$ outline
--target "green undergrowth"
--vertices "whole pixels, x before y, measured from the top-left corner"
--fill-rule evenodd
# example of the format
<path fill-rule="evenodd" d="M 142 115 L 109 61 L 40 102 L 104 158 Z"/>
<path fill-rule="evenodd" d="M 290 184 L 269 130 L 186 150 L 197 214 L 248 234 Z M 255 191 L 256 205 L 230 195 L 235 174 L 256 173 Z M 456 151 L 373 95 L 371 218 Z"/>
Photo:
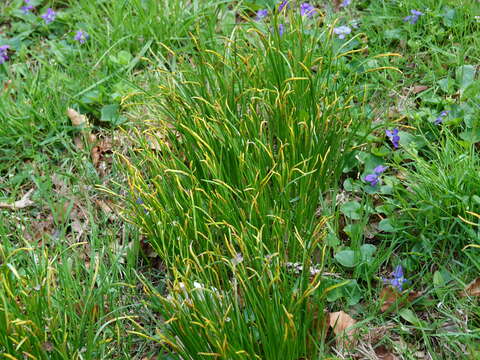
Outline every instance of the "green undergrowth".
<path fill-rule="evenodd" d="M 316 11 L 302 15 L 295 0 L 279 12 L 280 1 L 31 0 L 32 9 L 23 13 L 24 0 L 7 0 L 0 2 L 0 46 L 8 45 L 7 58 L 0 69 L 0 358 L 13 359 L 375 359 L 388 358 L 475 359 L 479 357 L 480 315 L 478 296 L 480 200 L 478 146 L 480 141 L 479 30 L 480 2 L 471 0 L 310 1 Z M 356 324 L 342 334 L 330 319 L 341 310 Z M 77 128 L 66 115 L 70 107 L 89 120 Z M 11 204 L 27 195 L 26 207 L 13 210 Z M 50 8 L 57 13 L 48 25 L 41 16 Z M 89 34 L 84 43 L 74 39 L 79 30 Z M 259 20 L 256 11 L 269 11 Z M 399 140 L 387 135 L 398 130 Z"/>

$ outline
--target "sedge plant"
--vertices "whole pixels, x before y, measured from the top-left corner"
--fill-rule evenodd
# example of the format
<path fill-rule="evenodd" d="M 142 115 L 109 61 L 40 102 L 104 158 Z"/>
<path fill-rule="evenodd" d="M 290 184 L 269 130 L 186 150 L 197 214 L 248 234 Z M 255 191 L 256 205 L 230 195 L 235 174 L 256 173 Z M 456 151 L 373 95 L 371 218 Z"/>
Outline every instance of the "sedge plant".
<path fill-rule="evenodd" d="M 352 147 L 359 138 L 358 131 L 369 118 L 365 108 L 365 73 L 347 64 L 356 51 L 354 41 L 333 38 L 332 28 L 308 29 L 307 18 L 289 14 L 272 17 L 270 24 L 260 23 L 236 27 L 228 37 L 206 43 L 199 36 L 191 38 L 197 50 L 190 58 L 171 51 L 177 65 L 176 71 L 160 68 L 163 80 L 156 98 L 162 110 L 144 133 L 137 132 L 136 141 L 141 143 L 124 160 L 130 176 L 130 219 L 141 229 L 168 269 L 166 294 L 150 287 L 153 309 L 160 312 L 165 321 L 157 338 L 169 351 L 184 359 L 222 358 L 237 359 L 321 358 L 325 352 L 325 296 L 341 283 L 329 288 L 322 275 L 323 269 L 329 266 L 330 254 L 325 238 L 327 217 L 317 212 L 320 198 L 328 191 L 337 187 L 344 165 L 352 155 Z M 289 20 L 289 24 L 280 27 L 280 22 Z M 152 138 L 158 146 L 151 147 Z"/>

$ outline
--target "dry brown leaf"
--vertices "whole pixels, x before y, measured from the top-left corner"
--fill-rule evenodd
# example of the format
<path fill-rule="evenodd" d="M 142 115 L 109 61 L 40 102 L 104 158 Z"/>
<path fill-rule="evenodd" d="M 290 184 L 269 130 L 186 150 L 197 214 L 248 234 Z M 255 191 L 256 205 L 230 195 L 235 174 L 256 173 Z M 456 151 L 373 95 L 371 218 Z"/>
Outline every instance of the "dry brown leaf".
<path fill-rule="evenodd" d="M 333 6 L 336 12 L 337 11 L 340 9 L 340 6 L 342 2 L 341 0 L 333 0 L 332 3 Z"/>
<path fill-rule="evenodd" d="M 463 296 L 480 296 L 480 278 L 478 278 L 474 280 L 466 286 L 464 291 Z"/>
<path fill-rule="evenodd" d="M 73 126 L 79 127 L 83 127 L 81 135 L 75 136 L 74 141 L 76 147 L 80 150 L 84 150 L 84 142 L 90 144 L 94 144 L 96 140 L 96 136 L 94 134 L 90 133 L 86 126 L 88 126 L 88 120 L 86 116 L 79 113 L 72 108 L 67 109 L 67 114 L 70 119 Z"/>
<path fill-rule="evenodd" d="M 65 204 L 63 209 L 64 213 L 62 215 L 66 221 L 70 224 L 71 233 L 74 238 L 74 242 L 79 242 L 83 235 L 85 234 L 89 227 L 89 217 L 86 211 L 82 206 L 80 202 L 76 199 L 72 199 L 73 203 Z"/>
<path fill-rule="evenodd" d="M 23 235 L 28 241 L 35 242 L 39 245 L 42 245 L 45 238 L 45 235 L 54 236 L 55 232 L 55 223 L 54 218 L 52 213 L 47 214 L 40 214 L 35 218 L 31 219 L 29 227 L 25 229 Z"/>
<path fill-rule="evenodd" d="M 94 144 L 96 142 L 97 138 L 95 134 L 90 133 L 90 135 L 89 133 L 87 139 L 90 144 Z"/>
<path fill-rule="evenodd" d="M 420 93 L 429 89 L 429 87 L 424 85 L 417 85 L 415 86 L 414 86 L 412 90 L 413 94 L 417 94 Z"/>
<path fill-rule="evenodd" d="M 400 298 L 400 294 L 396 290 L 391 287 L 387 287 L 383 288 L 380 294 L 381 310 L 383 313 L 387 310 Z"/>
<path fill-rule="evenodd" d="M 398 360 L 397 356 L 396 356 L 389 351 L 387 350 L 385 346 L 382 345 L 376 348 L 375 349 L 375 355 L 377 356 L 378 360 Z"/>
<path fill-rule="evenodd" d="M 52 352 L 54 349 L 54 345 L 50 342 L 48 341 L 42 344 L 43 349 L 47 352 Z"/>
<path fill-rule="evenodd" d="M 10 80 L 7 80 L 4 84 L 4 88 L 2 89 L 6 92 L 8 91 L 9 87 L 12 83 L 12 80 L 8 79 Z"/>
<path fill-rule="evenodd" d="M 115 204 L 110 200 L 104 200 L 99 199 L 95 200 L 95 202 L 98 207 L 99 207 L 108 218 L 109 220 L 113 221 L 115 218 Z"/>
<path fill-rule="evenodd" d="M 33 205 L 35 203 L 34 202 L 30 200 L 30 195 L 31 196 L 34 190 L 33 188 L 27 192 L 21 199 L 13 203 L 0 202 L 0 208 L 4 208 L 12 210 L 16 210 L 25 208 Z"/>
<path fill-rule="evenodd" d="M 395 323 L 387 322 L 382 325 L 383 326 L 373 327 L 369 327 L 367 333 L 363 334 L 361 341 L 363 343 L 373 344 L 377 344 L 382 340 L 386 338 L 390 337 L 390 330 L 396 327 Z"/>
<path fill-rule="evenodd" d="M 80 150 L 83 150 L 84 148 L 84 146 L 81 136 L 75 136 L 74 139 L 74 143 L 76 148 Z"/>
<path fill-rule="evenodd" d="M 91 152 L 91 156 L 93 164 L 98 171 L 101 177 L 104 177 L 107 173 L 107 171 L 112 161 L 111 157 L 105 155 L 112 152 L 113 141 L 109 138 L 103 138 L 97 142 L 95 146 L 92 147 Z"/>
<path fill-rule="evenodd" d="M 100 150 L 98 146 L 94 146 L 91 151 L 91 156 L 93 165 L 96 167 L 97 167 L 100 161 L 100 159 L 101 155 Z"/>
<path fill-rule="evenodd" d="M 423 294 L 421 292 L 417 292 L 411 291 L 406 298 L 403 293 L 401 293 L 394 288 L 390 286 L 387 287 L 383 288 L 380 294 L 381 310 L 383 313 L 391 308 L 391 306 L 397 303 L 397 307 L 399 308 L 405 305 L 406 302 L 412 302 Z"/>
<path fill-rule="evenodd" d="M 329 315 L 329 324 L 332 328 L 334 332 L 338 337 L 337 340 L 337 344 L 342 342 L 342 336 L 345 336 L 345 345 L 349 346 L 353 345 L 355 341 L 354 336 L 356 329 L 352 327 L 356 324 L 356 320 L 355 320 L 346 313 L 342 311 L 331 313 Z"/>
<path fill-rule="evenodd" d="M 104 213 L 108 215 L 112 213 L 113 212 L 112 205 L 110 201 L 96 200 L 95 199 L 95 203 L 102 209 Z"/>
<path fill-rule="evenodd" d="M 87 125 L 88 123 L 87 119 L 85 115 L 82 115 L 73 109 L 69 108 L 67 110 L 67 114 L 71 121 L 73 126 L 78 126 Z"/>

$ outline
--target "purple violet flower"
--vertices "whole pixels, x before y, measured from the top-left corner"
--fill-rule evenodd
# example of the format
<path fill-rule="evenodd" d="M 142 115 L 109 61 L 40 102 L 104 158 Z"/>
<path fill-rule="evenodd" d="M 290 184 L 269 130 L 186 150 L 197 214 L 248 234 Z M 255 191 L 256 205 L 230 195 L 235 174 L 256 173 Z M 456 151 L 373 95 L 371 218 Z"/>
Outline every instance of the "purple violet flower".
<path fill-rule="evenodd" d="M 387 167 L 380 165 L 376 167 L 375 167 L 372 174 L 369 174 L 364 177 L 364 181 L 369 182 L 372 187 L 376 186 L 380 181 L 380 175 L 389 167 Z"/>
<path fill-rule="evenodd" d="M 404 22 L 408 22 L 411 24 L 416 24 L 420 16 L 424 15 L 425 14 L 420 11 L 416 10 L 411 10 L 411 14 L 413 15 L 406 16 L 403 20 Z"/>
<path fill-rule="evenodd" d="M 347 35 L 351 33 L 351 28 L 347 26 L 340 26 L 335 28 L 334 28 L 333 32 L 337 35 L 339 39 L 344 39 L 346 35 Z"/>
<path fill-rule="evenodd" d="M 386 136 L 389 138 L 393 145 L 396 150 L 399 146 L 400 136 L 398 135 L 399 131 L 397 128 L 392 129 L 394 130 L 385 130 Z"/>
<path fill-rule="evenodd" d="M 8 49 L 11 47 L 8 45 L 4 45 L 0 46 L 0 65 L 4 63 L 8 60 L 9 60 L 8 53 Z"/>
<path fill-rule="evenodd" d="M 316 11 L 315 7 L 308 3 L 302 3 L 300 7 L 300 11 L 302 17 L 303 16 L 313 17 Z"/>
<path fill-rule="evenodd" d="M 401 265 L 399 265 L 395 267 L 394 272 L 390 275 L 392 275 L 392 279 L 386 279 L 384 278 L 383 280 L 385 284 L 389 284 L 396 288 L 400 291 L 403 291 L 403 284 L 404 284 L 409 281 L 404 277 L 403 269 Z"/>
<path fill-rule="evenodd" d="M 284 24 L 278 24 L 278 29 L 277 27 L 279 35 L 281 36 L 283 35 L 285 31 L 285 27 Z M 275 28 L 272 27 L 271 30 L 272 33 L 275 33 Z"/>
<path fill-rule="evenodd" d="M 48 8 L 45 14 L 41 15 L 41 18 L 44 19 L 44 20 L 47 25 L 51 23 L 55 20 L 56 16 L 56 12 L 53 9 L 49 8 Z"/>
<path fill-rule="evenodd" d="M 24 1 L 26 5 L 21 7 L 21 10 L 25 16 L 27 14 L 35 7 L 32 5 L 30 5 L 30 1 L 32 0 L 24 0 Z"/>
<path fill-rule="evenodd" d="M 21 10 L 25 16 L 27 14 L 35 7 L 32 5 L 26 5 L 21 7 Z"/>
<path fill-rule="evenodd" d="M 442 123 L 443 123 L 443 118 L 447 116 L 449 112 L 450 111 L 442 111 L 438 117 L 436 119 L 434 123 L 436 124 L 434 125 L 438 125 Z"/>
<path fill-rule="evenodd" d="M 78 41 L 80 44 L 84 44 L 89 37 L 88 33 L 85 32 L 81 30 L 78 30 L 75 35 L 74 38 L 74 40 Z"/>
<path fill-rule="evenodd" d="M 343 0 L 343 1 L 340 5 L 340 7 L 346 7 L 350 5 L 351 4 L 351 0 Z"/>
<path fill-rule="evenodd" d="M 258 10 L 257 13 L 256 20 L 259 21 L 263 19 L 268 16 L 268 10 L 266 9 L 262 9 L 264 10 Z"/>
<path fill-rule="evenodd" d="M 148 212 L 148 211 L 145 206 L 144 203 L 143 199 L 140 197 L 136 199 L 136 204 L 141 205 L 143 208 L 144 213 L 147 214 Z"/>
<path fill-rule="evenodd" d="M 279 5 L 278 10 L 278 12 L 281 12 L 286 6 L 288 9 L 289 5 L 289 0 L 285 0 Z"/>

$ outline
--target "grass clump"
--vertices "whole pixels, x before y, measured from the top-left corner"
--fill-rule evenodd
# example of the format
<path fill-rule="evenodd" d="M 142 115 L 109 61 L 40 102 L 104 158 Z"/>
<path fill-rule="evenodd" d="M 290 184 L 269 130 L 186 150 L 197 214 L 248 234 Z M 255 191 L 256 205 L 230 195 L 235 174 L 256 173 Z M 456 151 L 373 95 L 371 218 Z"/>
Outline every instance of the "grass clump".
<path fill-rule="evenodd" d="M 442 251 L 442 257 L 449 253 L 453 255 L 452 250 L 458 251 L 468 244 L 479 244 L 478 235 L 472 226 L 477 226 L 480 209 L 480 192 L 478 186 L 478 175 L 480 168 L 478 156 L 474 147 L 455 137 L 445 128 L 445 136 L 431 137 L 422 152 L 424 155 L 414 154 L 410 163 L 404 165 L 400 170 L 406 179 L 395 198 L 398 203 L 399 219 L 400 223 L 406 226 L 405 230 L 411 233 L 413 238 L 422 239 L 424 243 L 428 244 L 428 251 Z"/>
<path fill-rule="evenodd" d="M 129 165 L 133 210 L 132 218 L 143 230 L 169 270 L 169 296 L 158 294 L 158 309 L 167 320 L 161 342 L 174 348 L 175 352 L 185 357 L 257 358 L 270 359 L 320 356 L 323 352 L 324 315 L 326 294 L 332 290 L 321 274 L 329 264 L 327 255 L 330 250 L 326 244 L 326 213 L 318 210 L 321 199 L 336 189 L 345 165 L 351 159 L 353 142 L 361 140 L 357 131 L 368 116 L 364 106 L 364 73 L 345 66 L 345 59 L 352 53 L 336 42 L 328 31 L 317 31 L 307 34 L 298 18 L 283 35 L 255 28 L 245 31 L 238 29 L 226 40 L 224 47 L 207 47 L 200 39 L 194 39 L 199 52 L 189 60 L 194 64 L 174 73 L 162 70 L 166 79 L 158 96 L 163 111 L 158 115 L 164 121 L 153 125 L 146 131 L 160 145 L 152 151 L 148 142 L 144 142 L 141 153 L 132 152 Z"/>
<path fill-rule="evenodd" d="M 86 242 L 81 242 L 66 246 L 60 245 L 34 246 L 26 242 L 20 246 L 14 241 L 11 222 L 0 225 L 0 237 L 2 241 L 0 248 L 0 353 L 8 359 L 28 357 L 34 359 L 81 359 L 106 358 L 117 356 L 130 349 L 133 342 L 119 335 L 127 330 L 136 328 L 135 316 L 124 315 L 122 304 L 133 286 L 124 282 L 126 272 L 118 262 L 117 256 L 108 248 L 96 249 L 84 255 L 81 262 L 78 258 L 77 249 L 84 249 Z M 65 238 L 59 235 L 61 241 L 66 242 Z M 105 243 L 112 240 L 103 237 Z"/>

